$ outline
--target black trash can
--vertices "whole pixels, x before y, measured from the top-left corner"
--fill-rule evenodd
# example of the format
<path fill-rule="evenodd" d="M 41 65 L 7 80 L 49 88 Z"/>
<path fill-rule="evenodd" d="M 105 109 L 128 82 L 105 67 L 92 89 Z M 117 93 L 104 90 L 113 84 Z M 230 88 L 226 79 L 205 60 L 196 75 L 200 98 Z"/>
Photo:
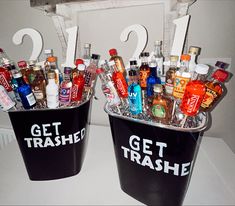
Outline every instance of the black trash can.
<path fill-rule="evenodd" d="M 121 187 L 124 192 L 141 202 L 148 205 L 167 206 L 177 206 L 182 205 L 190 180 L 202 136 L 207 125 L 208 117 L 203 113 L 202 121 L 200 126 L 192 129 L 180 128 L 142 121 L 120 116 L 113 113 L 106 103 L 105 110 L 109 116 L 110 123 L 113 140 L 116 159 Z"/>
<path fill-rule="evenodd" d="M 34 110 L 18 111 L 10 111 L 9 114 L 10 118 L 24 161 L 28 174 L 30 179 L 35 181 L 44 180 L 50 180 L 64 178 L 78 174 L 81 169 L 85 155 L 88 137 L 87 133 L 89 128 L 88 124 L 90 112 L 89 114 L 91 99 L 78 106 L 55 109 Z"/>

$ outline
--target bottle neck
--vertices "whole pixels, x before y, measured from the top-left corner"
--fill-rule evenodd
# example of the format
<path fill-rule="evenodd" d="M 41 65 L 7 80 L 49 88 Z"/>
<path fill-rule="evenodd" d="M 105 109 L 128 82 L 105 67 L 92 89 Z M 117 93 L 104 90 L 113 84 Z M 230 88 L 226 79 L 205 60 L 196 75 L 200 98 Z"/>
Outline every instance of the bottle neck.
<path fill-rule="evenodd" d="M 207 74 L 199 74 L 195 72 L 195 76 L 194 79 L 197 80 L 204 81 L 202 82 L 206 81 Z"/>
<path fill-rule="evenodd" d="M 196 57 L 198 57 L 194 54 L 190 54 L 191 59 L 190 57 L 190 63 L 196 63 Z"/>
<path fill-rule="evenodd" d="M 16 78 L 16 79 L 18 86 L 21 86 L 26 84 L 23 78 L 24 77 L 18 77 L 20 78 Z"/>
<path fill-rule="evenodd" d="M 83 58 L 86 59 L 90 59 L 91 57 L 90 52 L 90 48 L 86 47 L 84 47 L 84 53 Z"/>
<path fill-rule="evenodd" d="M 97 59 L 92 59 L 91 62 L 91 64 L 95 65 L 97 68 L 99 60 Z"/>
<path fill-rule="evenodd" d="M 72 75 L 69 74 L 65 74 L 64 72 L 64 80 L 67 81 L 71 81 L 71 77 L 70 76 Z"/>
<path fill-rule="evenodd" d="M 183 60 L 182 59 L 180 68 L 181 72 L 188 72 L 189 70 L 189 61 Z"/>
<path fill-rule="evenodd" d="M 161 49 L 161 45 L 155 45 L 155 47 L 154 52 L 155 56 L 159 58 L 159 57 L 163 57 Z"/>
<path fill-rule="evenodd" d="M 148 57 L 141 57 L 141 64 L 144 65 L 148 65 Z"/>
<path fill-rule="evenodd" d="M 171 61 L 170 64 L 170 68 L 177 68 L 177 62 L 175 61 Z"/>

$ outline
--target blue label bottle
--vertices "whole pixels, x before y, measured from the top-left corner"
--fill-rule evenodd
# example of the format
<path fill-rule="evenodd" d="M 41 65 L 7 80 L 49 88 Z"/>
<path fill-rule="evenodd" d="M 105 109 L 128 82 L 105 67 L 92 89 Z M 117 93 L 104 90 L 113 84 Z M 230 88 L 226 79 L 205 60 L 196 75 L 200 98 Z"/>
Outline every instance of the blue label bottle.
<path fill-rule="evenodd" d="M 128 87 L 128 98 L 130 109 L 131 114 L 133 115 L 137 115 L 141 113 L 142 113 L 142 104 L 141 89 L 140 85 L 137 82 L 137 77 L 136 79 L 137 73 L 135 70 L 130 70 L 129 73 L 129 79 L 131 84 Z"/>
<path fill-rule="evenodd" d="M 157 77 L 156 73 L 157 69 L 157 65 L 156 62 L 153 61 L 152 63 L 151 61 L 149 66 L 150 66 L 151 73 L 149 77 L 147 79 L 147 97 L 152 97 L 154 93 L 153 88 L 155 84 L 161 84 L 161 81 L 159 77 Z"/>

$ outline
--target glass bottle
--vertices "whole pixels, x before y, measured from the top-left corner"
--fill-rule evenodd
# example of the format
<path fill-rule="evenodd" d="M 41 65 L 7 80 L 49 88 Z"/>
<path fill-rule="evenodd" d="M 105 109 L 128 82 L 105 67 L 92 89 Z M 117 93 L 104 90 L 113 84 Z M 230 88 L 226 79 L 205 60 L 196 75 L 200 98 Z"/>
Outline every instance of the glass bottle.
<path fill-rule="evenodd" d="M 72 71 L 72 79 L 73 81 L 74 77 L 78 75 L 78 65 L 83 64 L 84 64 L 84 61 L 81 59 L 76 59 L 75 61 L 76 69 L 75 67 Z"/>
<path fill-rule="evenodd" d="M 90 63 L 91 59 L 91 44 L 89 43 L 85 43 L 84 46 L 83 60 L 86 67 L 88 67 Z"/>
<path fill-rule="evenodd" d="M 171 99 L 164 95 L 162 85 L 158 84 L 154 85 L 154 95 L 152 103 L 151 111 L 153 119 L 158 122 L 161 123 L 165 124 L 169 124 L 170 120 L 171 120 L 171 116 L 173 103 Z"/>
<path fill-rule="evenodd" d="M 140 85 L 142 89 L 142 90 L 146 90 L 147 86 L 147 79 L 150 74 L 150 69 L 148 63 L 148 58 L 149 54 L 148 52 L 144 52 L 140 54 L 141 61 L 141 65 L 139 71 L 139 76 L 140 74 L 139 79 Z"/>
<path fill-rule="evenodd" d="M 47 75 L 48 79 L 48 83 L 46 87 L 46 95 L 47 107 L 53 109 L 59 107 L 59 87 L 57 83 L 56 85 L 55 78 L 55 73 L 53 72 L 48 72 Z"/>
<path fill-rule="evenodd" d="M 206 93 L 202 101 L 201 107 L 200 110 L 206 112 L 212 109 L 216 104 L 221 97 L 224 91 L 223 88 L 223 83 L 228 79 L 229 75 L 230 74 L 226 71 L 222 69 L 219 69 L 215 71 L 212 76 L 213 80 L 211 81 L 207 81 L 205 85 L 206 87 Z"/>
<path fill-rule="evenodd" d="M 26 74 L 28 81 L 29 85 L 32 85 L 33 82 L 35 77 L 34 71 L 34 67 L 36 67 L 36 61 L 32 60 L 30 60 L 29 63 L 29 68 L 26 73 Z"/>
<path fill-rule="evenodd" d="M 125 65 L 124 65 L 122 57 L 118 56 L 117 50 L 113 48 L 114 49 L 110 49 L 109 52 L 109 53 L 111 57 L 109 61 L 114 61 L 118 70 L 119 71 L 123 73 L 124 77 L 126 77 L 127 73 L 126 75 Z"/>
<path fill-rule="evenodd" d="M 178 56 L 172 56 L 174 55 L 170 56 L 170 66 L 167 72 L 166 72 L 165 89 L 166 94 L 171 96 L 173 94 L 173 90 L 174 86 L 175 76 L 177 69 Z"/>
<path fill-rule="evenodd" d="M 44 63 L 44 74 L 46 78 L 47 76 L 48 71 L 49 73 L 50 66 L 48 60 L 48 58 L 53 56 L 53 50 L 51 49 L 46 49 L 44 50 L 44 54 L 46 58 L 46 59 Z"/>
<path fill-rule="evenodd" d="M 46 84 L 43 72 L 40 66 L 35 66 L 33 70 L 34 70 L 34 73 L 35 77 L 32 83 L 31 87 L 35 97 L 38 105 L 39 107 L 43 107 L 45 105 L 46 99 Z"/>
<path fill-rule="evenodd" d="M 0 86 L 0 109 L 4 111 L 7 111 L 14 107 L 16 103 L 13 101 L 12 100 L 9 96 L 5 88 L 1 85 Z"/>
<path fill-rule="evenodd" d="M 142 113 L 142 97 L 141 88 L 137 81 L 136 75 L 137 77 L 137 72 L 134 70 L 130 70 L 129 73 L 130 81 L 130 85 L 128 87 L 128 98 L 129 106 L 131 114 L 135 116 L 141 113 Z"/>
<path fill-rule="evenodd" d="M 60 85 L 59 96 L 60 105 L 63 106 L 69 105 L 71 101 L 71 94 L 72 88 L 71 75 L 72 69 L 69 67 L 65 67 L 64 70 L 64 79 L 61 83 Z"/>
<path fill-rule="evenodd" d="M 96 71 L 101 81 L 102 86 L 101 87 L 103 92 L 110 107 L 115 107 L 119 108 L 120 104 L 121 106 L 121 101 L 118 95 L 116 88 L 115 88 L 113 83 L 110 79 L 105 73 L 104 69 L 102 68 L 98 68 Z"/>
<path fill-rule="evenodd" d="M 210 73 L 209 71 L 208 78 L 206 78 L 210 81 L 214 80 L 213 79 L 213 77 L 212 77 L 215 71 L 219 69 L 221 69 L 225 70 L 229 65 L 230 64 L 221 61 L 217 61 L 215 65 L 215 67 L 211 68 L 210 69 Z"/>
<path fill-rule="evenodd" d="M 8 56 L 1 47 L 0 49 L 0 66 L 3 66 L 4 65 L 6 61 L 11 62 L 10 58 Z"/>
<path fill-rule="evenodd" d="M 21 61 L 20 61 L 17 63 L 19 68 L 20 68 L 20 70 L 22 74 L 24 81 L 28 84 L 29 83 L 27 75 L 28 70 L 27 63 L 27 62 L 23 60 Z"/>
<path fill-rule="evenodd" d="M 123 73 L 118 70 L 114 61 L 110 61 L 109 64 L 110 67 L 113 72 L 112 79 L 117 90 L 119 96 L 123 102 L 121 102 L 125 104 L 127 103 L 126 100 L 128 97 L 128 86 L 127 84 L 124 76 Z"/>
<path fill-rule="evenodd" d="M 13 93 L 13 88 L 11 86 L 11 74 L 6 68 L 2 67 L 0 67 L 0 85 L 1 85 L 5 88 L 8 93 Z"/>
<path fill-rule="evenodd" d="M 191 79 L 191 75 L 188 68 L 190 59 L 190 56 L 188 54 L 185 54 L 181 55 L 181 64 L 180 68 L 175 74 L 175 78 L 173 92 L 173 96 L 177 99 L 182 99 L 184 94 L 185 88 L 187 84 L 190 80 Z"/>
<path fill-rule="evenodd" d="M 106 76 L 111 82 L 112 80 L 112 73 L 115 71 L 112 71 L 108 64 L 109 63 L 105 60 L 100 60 L 100 68 L 102 68 L 103 69 Z"/>
<path fill-rule="evenodd" d="M 48 64 L 49 64 L 49 68 L 48 72 L 54 72 L 55 74 L 55 80 L 56 84 L 58 84 L 59 85 L 62 80 L 62 76 L 61 72 L 58 68 L 57 63 L 57 57 L 53 56 L 51 56 L 47 58 Z"/>
<path fill-rule="evenodd" d="M 205 84 L 206 76 L 208 72 L 209 68 L 209 66 L 201 64 L 198 64 L 195 69 L 196 75 L 196 79 L 189 82 L 186 87 L 185 90 L 184 97 L 183 95 L 182 101 L 180 105 L 180 110 L 187 116 L 194 116 L 198 113 L 201 103 L 206 92 L 206 88 Z"/>
<path fill-rule="evenodd" d="M 160 77 L 165 75 L 163 63 L 164 59 L 164 57 L 162 53 L 162 41 L 158 40 L 156 40 L 154 44 L 154 56 L 156 60 L 157 64 L 157 76 Z"/>
<path fill-rule="evenodd" d="M 79 64 L 77 68 L 78 70 L 78 75 L 74 77 L 73 81 L 72 92 L 72 97 L 71 97 L 73 102 L 80 102 L 82 99 L 83 91 L 85 83 L 84 74 L 85 69 L 85 65 L 83 64 Z"/>
<path fill-rule="evenodd" d="M 197 64 L 196 61 L 197 63 L 197 56 L 199 55 L 200 49 L 199 47 L 191 46 L 190 46 L 188 54 L 190 55 L 189 70 L 189 71 L 191 74 L 192 77 L 195 71 L 195 68 Z"/>
<path fill-rule="evenodd" d="M 24 80 L 21 73 L 19 72 L 15 72 L 14 74 L 13 72 L 13 76 L 16 80 L 18 85 L 18 92 L 20 96 L 22 104 L 25 109 L 30 109 L 36 106 L 36 100 L 34 95 L 32 91 L 30 86 L 24 82 Z"/>

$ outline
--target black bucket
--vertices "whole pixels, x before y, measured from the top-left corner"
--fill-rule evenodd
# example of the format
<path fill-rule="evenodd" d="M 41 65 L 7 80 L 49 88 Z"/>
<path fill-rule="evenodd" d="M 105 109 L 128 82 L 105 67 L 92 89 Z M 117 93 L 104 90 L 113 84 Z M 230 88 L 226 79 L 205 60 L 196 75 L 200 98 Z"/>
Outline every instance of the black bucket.
<path fill-rule="evenodd" d="M 154 123 L 150 123 L 143 121 L 120 116 L 113 113 L 106 103 L 105 110 L 109 116 L 110 125 L 113 139 L 114 147 L 118 170 L 120 183 L 122 190 L 129 195 L 141 202 L 148 205 L 169 206 L 175 206 L 182 205 L 189 184 L 197 154 L 203 133 L 207 125 L 208 118 L 205 114 L 203 115 L 201 125 L 200 127 L 191 129 L 181 128 Z"/>
<path fill-rule="evenodd" d="M 78 106 L 65 108 L 38 110 L 14 111 L 10 111 L 9 114 L 10 118 L 24 161 L 30 180 L 50 180 L 63 178 L 75 175 L 79 173 L 81 169 L 85 155 L 87 142 L 87 135 L 89 127 L 88 125 L 89 117 L 89 112 L 91 101 L 91 99 Z"/>

